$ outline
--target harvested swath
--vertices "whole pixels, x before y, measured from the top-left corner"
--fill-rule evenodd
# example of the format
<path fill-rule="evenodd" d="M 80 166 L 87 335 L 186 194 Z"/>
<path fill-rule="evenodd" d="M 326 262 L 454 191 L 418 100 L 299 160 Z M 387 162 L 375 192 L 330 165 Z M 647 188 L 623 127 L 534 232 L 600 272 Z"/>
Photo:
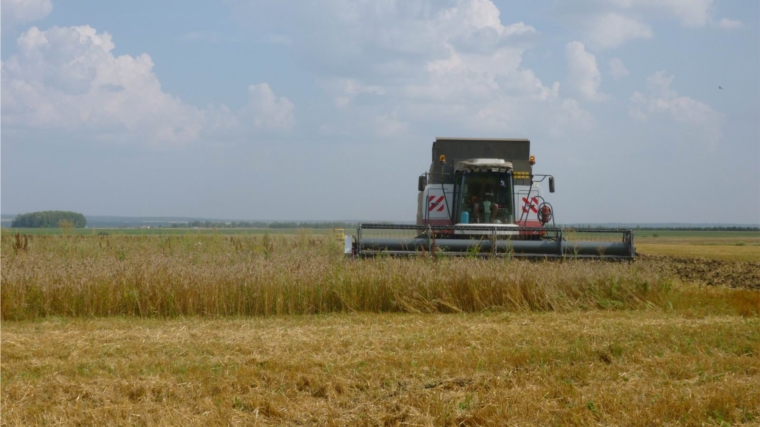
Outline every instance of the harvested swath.
<path fill-rule="evenodd" d="M 231 319 L 72 319 L 60 318 L 30 322 L 3 322 L 2 377 L 3 426 L 47 425 L 378 425 L 550 425 L 573 426 L 618 425 L 757 425 L 760 416 L 760 319 L 735 316 L 690 317 L 683 312 L 658 310 L 580 311 L 565 313 L 505 313 L 437 315 L 395 314 L 359 314 Z"/>

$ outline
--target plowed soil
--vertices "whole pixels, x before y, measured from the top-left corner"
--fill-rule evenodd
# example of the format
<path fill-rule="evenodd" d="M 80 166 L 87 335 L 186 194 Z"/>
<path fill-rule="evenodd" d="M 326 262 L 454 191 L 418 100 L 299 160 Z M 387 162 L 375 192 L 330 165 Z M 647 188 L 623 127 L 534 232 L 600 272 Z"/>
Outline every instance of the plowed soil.
<path fill-rule="evenodd" d="M 760 290 L 760 262 L 734 261 L 702 259 L 694 258 L 646 255 L 638 255 L 638 261 L 650 263 L 655 263 L 665 271 L 671 273 L 680 280 L 686 282 L 703 284 L 711 286 L 725 286 L 735 288 L 740 288 Z"/>

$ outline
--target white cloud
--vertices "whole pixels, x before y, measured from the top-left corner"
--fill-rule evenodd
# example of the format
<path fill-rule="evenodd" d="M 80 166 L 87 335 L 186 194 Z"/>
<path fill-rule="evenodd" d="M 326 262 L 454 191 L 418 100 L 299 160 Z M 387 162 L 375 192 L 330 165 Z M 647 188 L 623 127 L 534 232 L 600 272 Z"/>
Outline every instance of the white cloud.
<path fill-rule="evenodd" d="M 715 111 L 707 104 L 688 97 L 678 95 L 676 91 L 669 87 L 675 77 L 663 71 L 659 71 L 647 79 L 647 87 L 646 94 L 637 91 L 632 94 L 630 114 L 633 118 L 643 121 L 652 116 L 667 116 L 679 123 L 688 125 L 690 131 L 699 130 L 695 135 L 699 138 L 706 138 L 708 142 L 715 143 L 720 140 L 723 115 Z"/>
<path fill-rule="evenodd" d="M 148 143 L 178 145 L 197 140 L 202 132 L 220 131 L 223 124 L 240 123 L 243 128 L 286 129 L 293 126 L 293 104 L 285 98 L 277 98 L 266 83 L 249 87 L 249 103 L 237 113 L 246 117 L 245 121 L 229 116 L 231 110 L 225 106 L 202 109 L 184 103 L 178 98 L 163 91 L 159 80 L 153 71 L 153 61 L 148 54 L 114 56 L 112 52 L 115 46 L 109 34 L 87 26 L 58 28 L 57 26 L 43 32 L 34 26 L 17 38 L 18 53 L 2 63 L 2 126 L 30 131 L 37 129 L 59 129 L 92 133 L 96 139 L 144 140 Z"/>
<path fill-rule="evenodd" d="M 415 121 L 436 121 L 464 126 L 468 131 L 481 132 L 485 131 L 516 134 L 530 131 L 536 124 L 535 119 L 540 117 L 542 122 L 552 122 L 554 127 L 563 126 L 567 128 L 586 130 L 595 124 L 589 113 L 572 104 L 568 104 L 559 95 L 559 83 L 545 86 L 532 70 L 520 67 L 524 47 L 501 47 L 488 52 L 459 52 L 453 46 L 449 46 L 449 57 L 429 61 L 426 65 L 427 74 L 415 82 L 401 86 L 398 93 L 400 100 Z M 586 120 L 582 122 L 575 122 L 558 119 L 566 116 L 572 110 L 581 110 Z M 541 129 L 551 130 L 550 126 L 540 125 Z"/>
<path fill-rule="evenodd" d="M 88 26 L 62 28 L 55 27 L 43 32 L 34 26 L 18 38 L 19 53 L 3 63 L 2 121 L 4 126 L 32 128 L 52 128 L 75 129 L 85 127 L 104 134 L 116 132 L 130 132 L 152 140 L 174 143 L 183 143 L 196 138 L 202 126 L 203 112 L 162 91 L 160 83 L 152 70 L 153 62 L 146 53 L 135 57 L 127 55 L 113 56 L 114 45 L 108 33 L 100 33 Z"/>
<path fill-rule="evenodd" d="M 468 103 L 476 103 L 502 95 L 511 95 L 515 97 L 526 97 L 539 100 L 546 99 L 552 90 L 544 86 L 532 71 L 520 67 L 523 49 L 503 47 L 487 54 L 458 52 L 451 46 L 449 57 L 430 61 L 425 66 L 427 73 L 422 80 L 402 87 L 403 93 L 409 99 L 421 101 Z"/>
<path fill-rule="evenodd" d="M 545 123 L 576 108 L 560 96 L 558 82 L 543 82 L 535 72 L 523 65 L 523 56 L 537 38 L 537 29 L 524 22 L 504 22 L 504 14 L 489 0 L 433 0 L 379 1 L 330 0 L 323 2 L 277 2 L 275 7 L 283 12 L 292 10 L 286 25 L 268 27 L 266 22 L 255 22 L 266 32 L 286 33 L 299 42 L 293 45 L 294 53 L 308 58 L 323 90 L 356 126 L 370 126 L 391 121 L 387 111 L 393 111 L 406 122 L 444 128 L 451 132 L 470 131 L 480 134 L 486 129 L 493 133 L 546 130 Z M 254 20 L 261 15 L 260 6 L 241 3 L 237 6 Z M 565 121 L 574 130 L 577 124 Z M 593 118 L 582 125 L 593 124 Z M 267 13 L 280 13 L 269 8 Z"/>
<path fill-rule="evenodd" d="M 408 130 L 408 124 L 398 119 L 398 111 L 394 111 L 390 113 L 380 115 L 374 118 L 375 133 L 381 137 L 388 137 L 395 136 L 406 133 Z"/>
<path fill-rule="evenodd" d="M 608 1 L 595 2 L 595 6 L 605 11 L 612 10 L 623 11 L 655 18 L 668 18 L 678 20 L 683 27 L 698 27 L 705 26 L 712 18 L 711 10 L 714 0 L 608 0 Z"/>
<path fill-rule="evenodd" d="M 382 95 L 387 92 L 383 87 L 374 85 L 367 85 L 356 79 L 338 78 L 326 79 L 321 85 L 334 97 L 334 104 L 338 107 L 345 107 L 351 104 L 355 97 L 363 94 L 374 95 Z"/>
<path fill-rule="evenodd" d="M 659 20 L 676 20 L 682 27 L 699 28 L 710 26 L 728 30 L 742 27 L 741 22 L 725 18 L 718 19 L 714 17 L 713 0 L 566 0 L 558 3 L 560 11 L 564 13 L 570 24 L 580 31 L 588 45 L 594 48 L 603 49 L 615 48 L 629 41 L 639 39 L 650 39 L 655 36 L 649 22 Z"/>
<path fill-rule="evenodd" d="M 499 9 L 489 0 L 460 0 L 452 7 L 439 11 L 433 19 L 427 23 L 434 28 L 433 37 L 452 45 L 456 46 L 458 50 L 467 51 L 478 51 L 484 46 L 488 48 L 500 45 L 512 38 L 537 33 L 533 27 L 520 22 L 504 26 L 501 22 Z"/>
<path fill-rule="evenodd" d="M 629 75 L 629 70 L 625 66 L 622 61 L 618 58 L 612 58 L 609 62 L 610 75 L 615 79 L 621 78 Z"/>
<path fill-rule="evenodd" d="M 295 2 L 307 23 L 299 23 L 299 27 L 314 26 L 309 33 L 315 43 L 328 41 L 330 50 L 342 54 L 366 53 L 368 49 L 378 49 L 401 53 L 435 56 L 445 50 L 444 42 L 456 46 L 458 50 L 467 51 L 486 49 L 507 41 L 531 36 L 536 33 L 534 28 L 521 22 L 505 26 L 501 22 L 499 9 L 489 0 L 451 0 L 437 1 L 423 0 L 391 1 L 385 0 L 376 2 L 345 0 L 334 0 L 305 5 L 301 2 Z"/>
<path fill-rule="evenodd" d="M 551 86 L 544 85 L 534 72 L 521 66 L 523 52 L 530 47 L 524 43 L 521 37 L 537 33 L 534 28 L 521 22 L 503 26 L 499 10 L 489 1 L 476 1 L 459 0 L 453 7 L 438 11 L 425 25 L 436 30 L 428 35 L 428 41 L 440 47 L 434 56 L 424 62 L 425 73 L 420 74 L 412 81 L 405 80 L 394 92 L 416 120 L 443 120 L 449 123 L 459 123 L 468 128 L 480 131 L 487 129 L 497 132 L 514 131 L 530 127 L 531 111 L 542 110 L 549 116 L 563 113 L 562 101 L 559 97 L 559 84 L 555 83 Z M 406 38 L 414 39 L 414 34 L 406 34 Z"/>
<path fill-rule="evenodd" d="M 558 114 L 556 116 L 558 122 L 548 124 L 551 133 L 560 137 L 564 129 L 575 129 L 587 131 L 596 126 L 596 121 L 592 114 L 580 107 L 576 100 L 570 99 L 564 99 L 561 104 Z"/>
<path fill-rule="evenodd" d="M 716 20 L 713 15 L 713 8 L 714 0 L 622 0 L 621 2 L 625 7 L 634 11 L 640 11 L 651 16 L 668 16 L 679 21 L 683 27 L 691 27 L 695 28 L 702 27 L 709 25 L 724 29 L 731 29 L 740 28 L 742 24 L 739 21 L 723 18 Z"/>
<path fill-rule="evenodd" d="M 2 14 L 2 24 L 3 28 L 11 27 L 42 19 L 49 15 L 53 8 L 51 0 L 2 0 L 1 6 Z"/>
<path fill-rule="evenodd" d="M 568 79 L 571 89 L 577 92 L 585 99 L 591 101 L 600 101 L 606 99 L 606 95 L 599 92 L 599 86 L 601 82 L 601 75 L 597 66 L 596 57 L 592 54 L 586 51 L 584 45 L 576 40 L 566 45 L 565 53 L 569 71 Z"/>
<path fill-rule="evenodd" d="M 535 135 L 544 132 L 554 138 L 561 138 L 570 132 L 584 132 L 592 130 L 596 125 L 596 120 L 590 112 L 582 108 L 576 100 L 551 96 L 547 100 L 540 102 L 519 101 L 505 97 L 499 98 L 479 108 L 476 115 L 466 123 L 469 130 L 477 134 L 481 134 L 485 131 L 498 134 L 515 135 Z M 454 109 L 447 116 L 459 114 L 458 110 Z"/>
<path fill-rule="evenodd" d="M 632 7 L 640 6 L 639 7 L 651 9 L 657 12 L 663 12 L 668 14 L 674 18 L 679 20 L 683 26 L 690 27 L 698 27 L 703 26 L 708 22 L 710 15 L 710 10 L 713 0 L 639 0 L 637 1 L 632 1 Z"/>
<path fill-rule="evenodd" d="M 743 27 L 743 25 L 740 21 L 736 20 L 732 20 L 727 18 L 723 18 L 718 21 L 711 24 L 714 26 L 722 29 L 729 30 L 738 29 Z"/>
<path fill-rule="evenodd" d="M 277 97 L 267 83 L 252 85 L 248 87 L 249 97 L 248 103 L 242 110 L 242 117 L 251 121 L 255 128 L 270 129 L 289 129 L 293 127 L 295 122 L 294 111 L 294 104 L 285 97 Z"/>
<path fill-rule="evenodd" d="M 650 26 L 636 20 L 617 13 L 610 13 L 604 15 L 596 16 L 591 20 L 587 35 L 590 44 L 600 49 L 611 48 L 615 48 L 630 40 L 637 39 L 650 39 L 654 35 Z"/>

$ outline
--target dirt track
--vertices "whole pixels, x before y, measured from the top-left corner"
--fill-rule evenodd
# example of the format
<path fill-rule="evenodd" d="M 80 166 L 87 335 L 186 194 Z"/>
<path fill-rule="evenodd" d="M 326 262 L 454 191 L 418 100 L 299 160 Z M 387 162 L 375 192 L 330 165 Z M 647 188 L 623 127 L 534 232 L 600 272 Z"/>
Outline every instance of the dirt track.
<path fill-rule="evenodd" d="M 681 280 L 696 283 L 700 283 L 712 286 L 726 286 L 730 287 L 760 290 L 760 262 L 730 261 L 647 255 L 639 255 L 638 259 L 643 262 L 655 263 Z"/>

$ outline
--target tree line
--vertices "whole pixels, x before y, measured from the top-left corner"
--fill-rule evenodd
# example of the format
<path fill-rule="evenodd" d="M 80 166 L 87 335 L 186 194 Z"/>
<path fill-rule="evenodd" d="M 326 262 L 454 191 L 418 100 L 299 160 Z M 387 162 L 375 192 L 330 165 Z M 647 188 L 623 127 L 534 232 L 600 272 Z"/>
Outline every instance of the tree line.
<path fill-rule="evenodd" d="M 184 228 L 188 227 L 192 228 L 196 227 L 201 228 L 259 228 L 282 229 L 297 229 L 301 228 L 320 229 L 345 228 L 355 228 L 358 224 L 350 222 L 274 222 L 252 221 L 228 221 L 224 222 L 204 221 L 197 220 L 184 223 L 177 223 L 171 224 L 171 228 Z"/>
<path fill-rule="evenodd" d="M 12 222 L 11 227 L 16 228 L 82 228 L 86 227 L 86 220 L 83 214 L 69 211 L 40 211 L 17 215 Z"/>

